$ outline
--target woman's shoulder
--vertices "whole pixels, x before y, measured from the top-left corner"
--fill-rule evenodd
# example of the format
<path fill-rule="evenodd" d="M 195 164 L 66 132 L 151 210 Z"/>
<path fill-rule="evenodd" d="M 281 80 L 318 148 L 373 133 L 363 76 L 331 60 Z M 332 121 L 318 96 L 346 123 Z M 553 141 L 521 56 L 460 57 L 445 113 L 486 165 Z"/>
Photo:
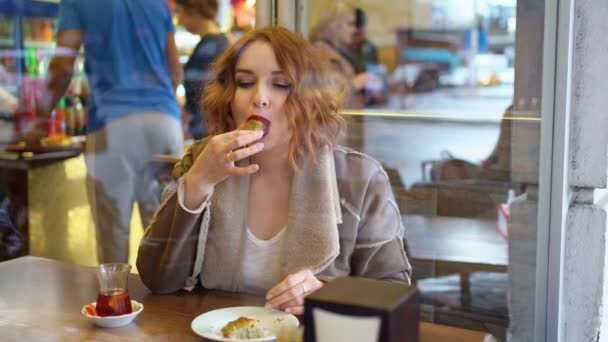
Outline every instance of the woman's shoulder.
<path fill-rule="evenodd" d="M 333 149 L 336 170 L 336 174 L 338 178 L 346 179 L 351 178 L 360 180 L 375 177 L 379 174 L 387 179 L 389 179 L 380 162 L 374 158 L 368 155 L 350 148 L 338 145 Z"/>
<path fill-rule="evenodd" d="M 346 147 L 338 146 L 334 150 L 334 156 L 337 184 L 341 200 L 347 202 L 357 213 L 365 202 L 371 198 L 390 198 L 392 195 L 390 180 L 386 172 L 379 161 L 368 155 Z"/>

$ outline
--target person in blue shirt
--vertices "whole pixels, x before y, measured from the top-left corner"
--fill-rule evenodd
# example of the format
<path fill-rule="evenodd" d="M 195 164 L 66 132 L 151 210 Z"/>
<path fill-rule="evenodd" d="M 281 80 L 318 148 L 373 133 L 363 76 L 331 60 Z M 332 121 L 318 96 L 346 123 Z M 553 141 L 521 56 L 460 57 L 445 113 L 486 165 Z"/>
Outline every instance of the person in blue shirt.
<path fill-rule="evenodd" d="M 137 199 L 144 226 L 158 203 L 152 192 L 148 190 L 148 179 L 144 176 L 151 157 L 156 154 L 181 155 L 183 139 L 175 88 L 181 80 L 181 69 L 175 44 L 172 17 L 166 0 L 108 0 L 98 1 L 62 0 L 60 4 L 57 42 L 57 54 L 50 63 L 48 80 L 42 98 L 38 126 L 44 125 L 51 111 L 69 87 L 76 57 L 80 48 L 84 46 L 85 70 L 90 89 L 85 160 L 87 168 L 87 191 L 96 228 L 99 262 L 128 262 L 130 225 L 133 203 Z"/>

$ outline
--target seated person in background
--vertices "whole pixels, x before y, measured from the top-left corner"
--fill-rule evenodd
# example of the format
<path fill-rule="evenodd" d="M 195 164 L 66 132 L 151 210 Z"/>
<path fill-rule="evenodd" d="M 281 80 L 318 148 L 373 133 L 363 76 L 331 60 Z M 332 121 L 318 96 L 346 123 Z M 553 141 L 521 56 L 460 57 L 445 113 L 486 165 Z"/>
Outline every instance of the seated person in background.
<path fill-rule="evenodd" d="M 442 160 L 425 162 L 433 164 L 430 170 L 430 181 L 478 180 L 484 180 L 510 182 L 511 178 L 511 165 L 512 125 L 513 107 L 511 104 L 504 112 L 500 125 L 500 129 L 498 139 L 491 154 L 479 164 L 462 159 L 456 158 L 448 151 L 442 151 Z"/>
<path fill-rule="evenodd" d="M 327 68 L 311 46 L 297 34 L 280 27 L 269 27 L 248 32 L 222 55 L 213 67 L 217 78 L 206 87 L 203 105 L 209 116 L 212 136 L 194 144 L 174 169 L 179 181 L 166 190 L 163 202 L 142 239 L 136 264 L 143 281 L 153 292 L 168 293 L 200 284 L 206 288 L 267 295 L 267 306 L 298 314 L 303 312 L 304 297 L 335 277 L 354 276 L 409 282 L 411 269 L 403 247 L 403 227 L 387 176 L 379 163 L 370 157 L 335 144 L 344 122 L 339 114 L 343 89 L 326 77 Z M 270 121 L 270 129 L 262 132 L 244 129 L 253 126 L 247 120 L 253 114 Z"/>
<path fill-rule="evenodd" d="M 325 9 L 319 20 L 313 27 L 310 34 L 310 40 L 322 55 L 324 59 L 329 60 L 334 70 L 338 76 L 344 78 L 349 86 L 347 91 L 347 95 L 345 107 L 353 109 L 362 108 L 367 104 L 367 97 L 366 92 L 379 90 L 382 83 L 375 75 L 371 74 L 362 65 L 362 70 L 358 70 L 352 55 L 350 49 L 356 29 L 355 24 L 355 7 L 343 1 L 338 0 L 332 3 L 331 8 Z M 377 89 L 369 89 L 373 87 Z"/>
<path fill-rule="evenodd" d="M 511 179 L 510 170 L 511 172 L 511 160 L 513 113 L 513 105 L 511 105 L 504 111 L 500 126 L 499 137 L 493 150 L 489 156 L 481 162 L 482 171 L 480 173 L 480 178 L 507 181 Z"/>
<path fill-rule="evenodd" d="M 367 18 L 365 12 L 360 8 L 355 8 L 355 29 L 351 43 L 349 47 L 352 54 L 356 71 L 361 72 L 365 71 L 368 64 L 378 64 L 379 62 L 377 50 L 376 46 L 372 42 L 367 39 L 366 32 Z"/>
<path fill-rule="evenodd" d="M 352 56 L 353 64 L 357 73 L 366 72 L 372 73 L 378 77 L 376 81 L 380 83 L 377 90 L 373 91 L 368 90 L 366 93 L 367 97 L 366 105 L 373 105 L 385 103 L 387 99 L 386 92 L 387 88 L 385 77 L 386 71 L 386 67 L 379 63 L 378 53 L 375 45 L 367 39 L 366 32 L 367 18 L 365 12 L 360 8 L 355 8 L 355 29 L 349 49 L 350 55 Z"/>

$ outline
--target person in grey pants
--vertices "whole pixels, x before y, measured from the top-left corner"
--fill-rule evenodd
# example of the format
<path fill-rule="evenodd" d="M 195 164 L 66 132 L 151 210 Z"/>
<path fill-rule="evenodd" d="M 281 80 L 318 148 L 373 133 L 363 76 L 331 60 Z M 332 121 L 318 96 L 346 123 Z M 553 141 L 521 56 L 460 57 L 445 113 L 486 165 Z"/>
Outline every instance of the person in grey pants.
<path fill-rule="evenodd" d="M 84 45 L 85 69 L 90 89 L 88 105 L 86 155 L 88 195 L 96 228 L 99 262 L 128 262 L 130 221 L 134 201 L 138 200 L 144 225 L 149 220 L 148 213 L 153 212 L 157 204 L 151 191 L 147 190 L 149 182 L 145 168 L 153 154 L 168 154 L 181 155 L 183 137 L 174 89 L 181 80 L 181 71 L 174 39 L 174 28 L 170 11 L 166 0 L 112 0 L 96 1 L 62 0 L 60 4 L 57 49 L 58 53 L 50 62 L 49 75 L 43 96 L 36 126 L 28 136 L 42 135 L 41 130 L 46 124 L 53 108 L 69 87 L 76 57 L 80 48 Z"/>

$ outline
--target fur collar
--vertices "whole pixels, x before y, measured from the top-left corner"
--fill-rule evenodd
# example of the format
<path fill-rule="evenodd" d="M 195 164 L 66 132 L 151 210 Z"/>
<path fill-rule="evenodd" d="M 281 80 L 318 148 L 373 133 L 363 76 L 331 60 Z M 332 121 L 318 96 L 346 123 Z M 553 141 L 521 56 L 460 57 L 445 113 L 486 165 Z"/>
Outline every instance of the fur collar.
<path fill-rule="evenodd" d="M 287 227 L 284 239 L 286 245 L 284 258 L 281 262 L 282 277 L 304 268 L 311 268 L 314 273 L 319 273 L 335 260 L 340 252 L 338 225 L 342 223 L 342 218 L 333 153 L 329 148 L 325 148 L 319 154 L 317 166 L 304 165 L 301 172 L 294 177 Z M 209 207 L 205 214 L 210 216 L 202 220 L 201 232 L 199 238 L 198 260 L 202 259 L 201 281 L 205 287 L 239 292 L 241 282 L 240 278 L 244 243 L 246 238 L 247 194 L 249 187 L 249 177 L 231 177 L 217 185 Z"/>

